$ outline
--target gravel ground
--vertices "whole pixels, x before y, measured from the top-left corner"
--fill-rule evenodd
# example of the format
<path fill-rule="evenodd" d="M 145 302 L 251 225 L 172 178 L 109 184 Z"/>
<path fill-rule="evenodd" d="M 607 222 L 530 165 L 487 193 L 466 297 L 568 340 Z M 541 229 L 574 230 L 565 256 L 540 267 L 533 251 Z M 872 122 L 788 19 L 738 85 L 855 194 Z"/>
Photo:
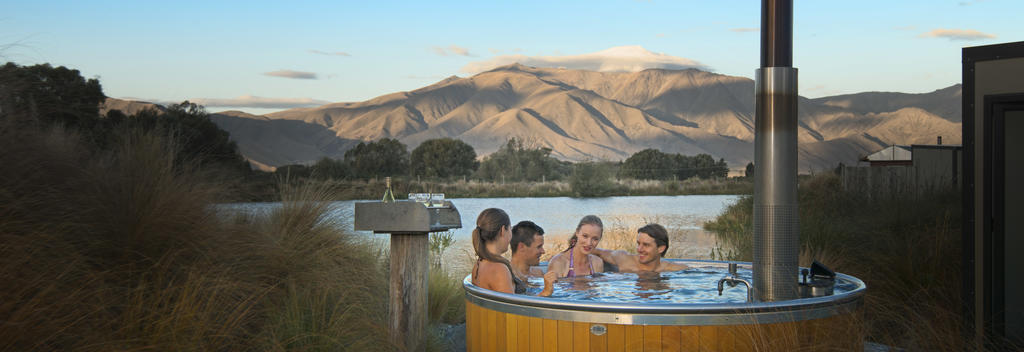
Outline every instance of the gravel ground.
<path fill-rule="evenodd" d="M 466 343 L 466 327 L 464 323 L 463 324 L 453 325 L 444 325 L 441 327 L 443 339 L 450 351 L 457 351 L 461 352 L 466 351 L 465 341 Z"/>

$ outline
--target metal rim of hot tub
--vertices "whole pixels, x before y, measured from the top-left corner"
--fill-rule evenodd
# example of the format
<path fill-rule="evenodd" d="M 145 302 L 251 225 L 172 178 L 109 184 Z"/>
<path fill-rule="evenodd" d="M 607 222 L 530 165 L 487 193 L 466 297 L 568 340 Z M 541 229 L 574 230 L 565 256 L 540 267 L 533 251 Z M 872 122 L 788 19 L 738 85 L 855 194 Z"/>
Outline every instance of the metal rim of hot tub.
<path fill-rule="evenodd" d="M 829 296 L 770 302 L 709 304 L 700 303 L 618 303 L 568 300 L 526 295 L 508 294 L 481 288 L 472 284 L 468 275 L 463 282 L 468 301 L 484 308 L 511 314 L 548 319 L 607 324 L 646 325 L 714 325 L 767 324 L 818 319 L 854 312 L 862 306 L 866 287 L 864 282 L 852 276 L 836 273 L 837 278 L 858 285 L 854 290 Z M 725 267 L 729 261 L 663 259 L 674 262 Z M 750 262 L 737 262 L 741 267 L 750 268 Z"/>

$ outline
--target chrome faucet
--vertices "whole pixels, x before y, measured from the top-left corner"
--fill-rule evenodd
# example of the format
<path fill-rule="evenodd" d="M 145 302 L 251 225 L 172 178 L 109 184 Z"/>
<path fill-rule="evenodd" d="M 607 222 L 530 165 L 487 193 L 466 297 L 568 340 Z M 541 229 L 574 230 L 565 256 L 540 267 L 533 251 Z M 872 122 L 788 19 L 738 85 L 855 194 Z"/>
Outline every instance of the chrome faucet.
<path fill-rule="evenodd" d="M 718 281 L 718 292 L 720 296 L 722 295 L 724 288 L 723 284 L 727 284 L 731 287 L 735 287 L 739 283 L 746 285 L 747 291 L 747 303 L 753 302 L 753 297 L 751 289 L 752 287 L 751 283 L 744 279 L 738 278 L 737 273 L 737 263 L 729 263 L 728 265 L 729 275 L 723 278 Z"/>

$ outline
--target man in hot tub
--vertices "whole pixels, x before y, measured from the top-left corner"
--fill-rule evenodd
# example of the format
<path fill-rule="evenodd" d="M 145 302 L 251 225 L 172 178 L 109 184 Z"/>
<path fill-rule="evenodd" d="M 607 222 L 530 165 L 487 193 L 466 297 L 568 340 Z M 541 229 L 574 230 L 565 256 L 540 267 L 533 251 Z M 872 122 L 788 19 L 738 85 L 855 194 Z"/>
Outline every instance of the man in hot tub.
<path fill-rule="evenodd" d="M 677 271 L 690 268 L 686 265 L 661 260 L 669 247 L 669 240 L 667 230 L 659 224 L 651 223 L 639 228 L 636 238 L 637 248 L 637 254 L 633 255 L 621 250 L 609 250 L 597 248 L 593 249 L 592 253 L 598 256 L 605 262 L 616 265 L 620 272 L 630 272 L 634 273 L 649 272 Z"/>

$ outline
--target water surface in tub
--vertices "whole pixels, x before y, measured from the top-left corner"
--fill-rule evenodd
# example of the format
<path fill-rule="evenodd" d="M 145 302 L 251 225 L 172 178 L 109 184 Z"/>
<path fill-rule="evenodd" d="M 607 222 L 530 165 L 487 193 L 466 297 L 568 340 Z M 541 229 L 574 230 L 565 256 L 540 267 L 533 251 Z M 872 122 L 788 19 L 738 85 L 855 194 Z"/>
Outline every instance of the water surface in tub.
<path fill-rule="evenodd" d="M 590 301 L 610 303 L 627 303 L 644 302 L 677 304 L 681 303 L 708 304 L 745 303 L 747 295 L 747 288 L 742 284 L 732 287 L 725 285 L 722 295 L 718 296 L 717 281 L 729 274 L 727 268 L 722 266 L 694 265 L 689 269 L 673 272 L 634 274 L 636 273 L 602 273 L 592 277 L 563 278 L 556 282 L 552 298 L 575 301 Z M 839 294 L 857 289 L 856 283 L 838 279 L 833 294 Z M 532 287 L 528 290 L 528 294 L 537 294 L 543 284 L 542 278 L 532 278 L 528 281 Z M 736 275 L 752 283 L 752 273 L 750 269 L 741 267 Z"/>

